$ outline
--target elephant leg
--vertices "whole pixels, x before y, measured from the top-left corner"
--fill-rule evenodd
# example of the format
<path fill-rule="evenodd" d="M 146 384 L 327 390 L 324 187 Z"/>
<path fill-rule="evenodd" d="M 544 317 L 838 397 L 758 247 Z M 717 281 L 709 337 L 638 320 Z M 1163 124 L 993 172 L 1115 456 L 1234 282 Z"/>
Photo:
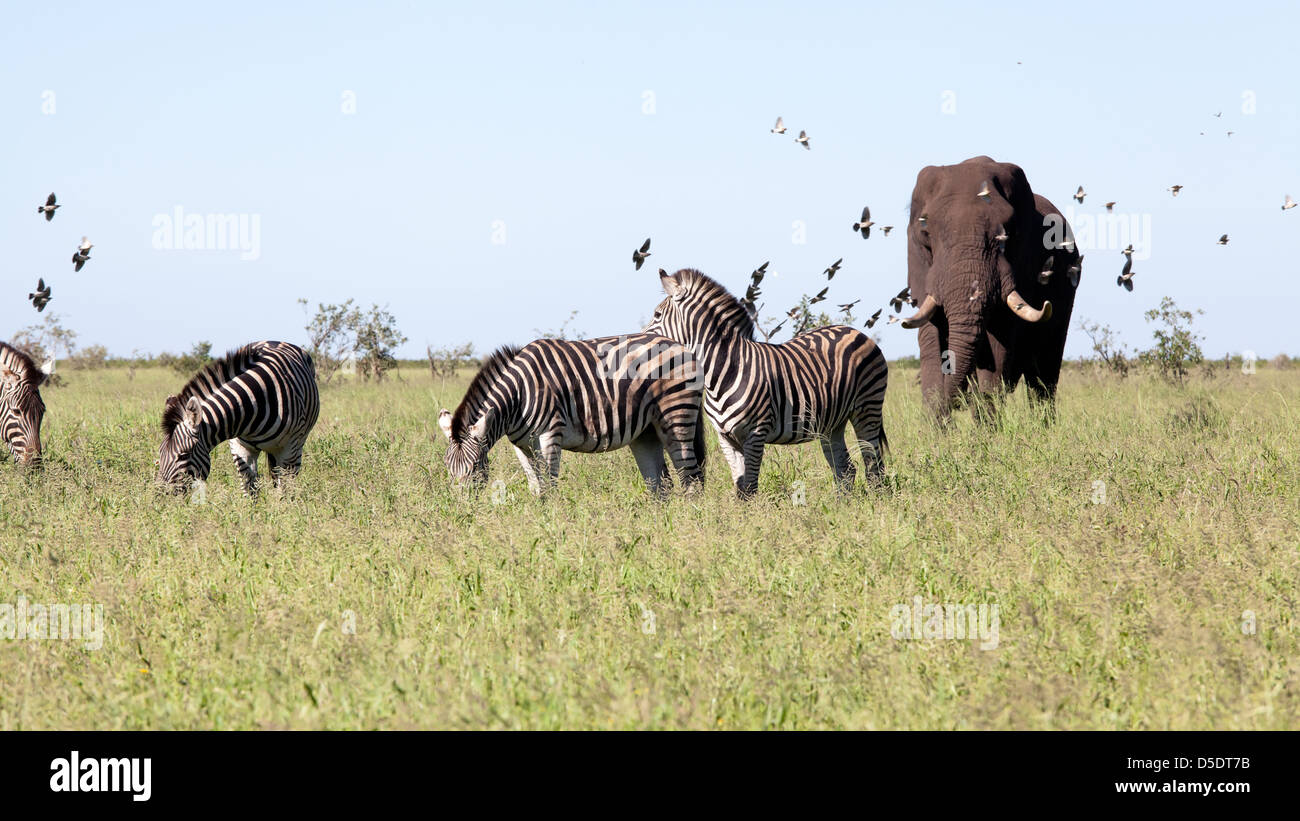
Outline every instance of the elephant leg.
<path fill-rule="evenodd" d="M 819 439 L 824 456 L 828 464 L 832 469 L 838 492 L 843 493 L 850 491 L 854 484 L 856 473 L 856 467 L 849 457 L 844 438 L 844 426 L 842 425 Z"/>
<path fill-rule="evenodd" d="M 923 400 L 943 419 L 947 417 L 950 409 L 944 406 L 943 398 L 944 388 L 944 375 L 942 371 L 942 359 L 943 347 L 939 330 L 932 322 L 919 327 L 918 334 L 921 385 Z"/>
<path fill-rule="evenodd" d="M 663 442 L 652 429 L 631 441 L 630 447 L 647 488 L 652 495 L 663 499 L 671 485 L 671 479 L 668 474 L 665 461 Z"/>

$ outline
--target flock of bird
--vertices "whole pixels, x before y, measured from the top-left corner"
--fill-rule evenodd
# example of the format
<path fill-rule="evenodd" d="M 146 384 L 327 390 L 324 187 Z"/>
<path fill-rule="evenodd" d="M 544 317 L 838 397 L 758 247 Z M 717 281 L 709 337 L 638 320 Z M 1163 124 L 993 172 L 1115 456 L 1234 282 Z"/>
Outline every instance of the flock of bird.
<path fill-rule="evenodd" d="M 28 294 L 28 298 L 38 312 L 42 312 L 52 299 L 52 287 L 46 284 L 44 278 L 39 278 L 35 291 Z M 72 257 L 75 272 L 79 272 L 90 258 L 90 252 L 93 246 L 84 235 Z M 38 206 L 37 213 L 43 214 L 47 222 L 52 222 L 56 212 L 61 206 L 57 201 L 56 193 L 51 192 L 44 205 Z"/>
<path fill-rule="evenodd" d="M 753 271 L 742 302 L 756 321 L 761 306 L 756 303 L 761 293 L 760 285 L 767 272 L 769 262 L 765 262 Z M 799 304 L 788 311 L 786 317 L 769 330 L 758 329 L 768 341 L 790 320 L 798 317 L 810 306 L 824 301 L 829 289 L 828 285 L 811 297 L 804 296 Z M 1129 244 L 1122 252 L 1125 260 L 1115 283 L 1129 292 L 1134 291 L 1133 278 L 1136 273 L 1132 268 L 1133 245 Z M 900 322 L 903 303 L 914 307 L 919 303 L 910 295 L 910 287 L 905 287 L 888 302 L 893 312 L 888 318 L 887 325 Z M 874 223 L 869 207 L 864 207 L 858 220 L 852 224 L 852 230 L 869 240 Z M 638 271 L 650 255 L 651 239 L 647 238 L 639 248 L 633 251 L 633 261 Z M 1049 255 L 1038 277 L 1039 283 L 1046 284 L 1054 269 L 1054 256 Z M 1083 255 L 1066 272 L 1073 286 L 1079 285 Z M 828 282 L 833 279 L 844 261 L 840 258 L 822 272 Z M 847 321 L 852 319 L 852 308 L 862 300 L 856 299 L 850 302 L 837 305 Z M 869 329 L 874 327 L 884 311 L 881 307 L 866 319 L 864 325 Z M 1082 206 L 1088 194 L 1081 184 L 1071 197 Z M 986 181 L 976 195 L 987 202 L 991 197 L 990 182 Z M 779 115 L 770 133 L 785 135 L 787 128 Z M 795 141 L 806 149 L 811 149 L 807 131 L 801 130 Z M 1285 195 L 1282 210 L 1294 209 L 1297 203 L 1290 195 Z M 1004 226 L 993 239 L 1004 244 L 1008 237 Z M 1074 240 L 1068 239 L 1058 244 L 1059 249 L 1073 250 Z M 1176 184 L 1166 189 L 1176 198 L 1184 185 Z M 1221 235 L 1216 244 L 1226 246 L 1230 241 L 1227 233 Z M 1107 213 L 1112 213 L 1117 201 L 1104 202 Z M 887 237 L 895 226 L 880 226 L 881 233 Z M 923 224 L 926 218 L 922 215 L 917 219 Z"/>

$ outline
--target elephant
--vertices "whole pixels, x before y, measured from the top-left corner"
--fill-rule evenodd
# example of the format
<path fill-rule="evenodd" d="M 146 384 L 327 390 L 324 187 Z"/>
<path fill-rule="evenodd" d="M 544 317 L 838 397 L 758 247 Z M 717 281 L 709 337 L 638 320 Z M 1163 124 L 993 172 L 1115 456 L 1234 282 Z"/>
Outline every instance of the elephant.
<path fill-rule="evenodd" d="M 911 200 L 908 230 L 908 282 L 913 303 L 921 301 L 917 313 L 903 321 L 903 328 L 918 329 L 922 392 L 928 406 L 941 422 L 947 419 L 960 397 L 971 393 L 975 399 L 1013 390 L 1023 376 L 1033 399 L 1043 400 L 1052 414 L 1082 260 L 1063 215 L 1049 200 L 1033 192 L 1021 167 L 980 156 L 949 166 L 927 166 L 919 172 Z M 973 409 L 978 420 L 990 403 L 975 401 Z"/>

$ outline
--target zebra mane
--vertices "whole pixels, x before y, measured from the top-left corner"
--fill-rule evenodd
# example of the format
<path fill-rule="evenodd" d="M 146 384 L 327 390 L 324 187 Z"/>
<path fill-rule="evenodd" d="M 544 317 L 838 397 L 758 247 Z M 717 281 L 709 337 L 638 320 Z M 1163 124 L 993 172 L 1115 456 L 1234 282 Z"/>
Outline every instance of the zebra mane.
<path fill-rule="evenodd" d="M 699 300 L 712 306 L 711 310 L 719 325 L 733 328 L 745 339 L 754 340 L 755 326 L 753 318 L 742 302 L 728 291 L 723 285 L 698 270 L 687 268 L 678 271 L 674 276 L 692 293 L 692 302 L 697 294 Z"/>
<path fill-rule="evenodd" d="M 21 375 L 26 380 L 39 380 L 43 373 L 37 363 L 24 351 L 5 342 L 0 342 L 0 360 L 2 360 Z"/>
<path fill-rule="evenodd" d="M 191 396 L 205 397 L 210 395 L 221 385 L 248 369 L 256 361 L 260 343 L 249 343 L 229 352 L 224 356 L 209 363 L 199 370 L 182 388 L 177 394 L 169 397 L 166 402 L 162 418 L 162 429 L 165 435 L 171 435 L 183 419 L 183 409 L 186 402 Z"/>
<path fill-rule="evenodd" d="M 490 391 L 501 375 L 522 350 L 519 346 L 505 345 L 500 347 L 484 360 L 479 371 L 472 381 L 462 401 L 458 406 L 451 420 L 451 438 L 455 441 L 462 441 L 466 430 L 481 416 L 483 407 Z"/>

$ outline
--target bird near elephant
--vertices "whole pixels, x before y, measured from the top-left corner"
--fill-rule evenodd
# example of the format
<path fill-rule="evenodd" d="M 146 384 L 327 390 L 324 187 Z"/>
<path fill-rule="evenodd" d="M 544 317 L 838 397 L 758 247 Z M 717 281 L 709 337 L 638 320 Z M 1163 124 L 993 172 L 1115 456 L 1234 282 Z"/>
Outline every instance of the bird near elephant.
<path fill-rule="evenodd" d="M 1022 168 L 981 155 L 949 166 L 927 166 L 919 172 L 911 200 L 908 232 L 908 283 L 912 296 L 921 300 L 918 311 L 903 322 L 905 328 L 918 329 L 923 397 L 938 418 L 946 419 L 960 398 L 1012 391 L 1023 376 L 1033 396 L 1053 406 L 1082 261 L 1063 215 L 1049 200 L 1033 192 Z"/>

